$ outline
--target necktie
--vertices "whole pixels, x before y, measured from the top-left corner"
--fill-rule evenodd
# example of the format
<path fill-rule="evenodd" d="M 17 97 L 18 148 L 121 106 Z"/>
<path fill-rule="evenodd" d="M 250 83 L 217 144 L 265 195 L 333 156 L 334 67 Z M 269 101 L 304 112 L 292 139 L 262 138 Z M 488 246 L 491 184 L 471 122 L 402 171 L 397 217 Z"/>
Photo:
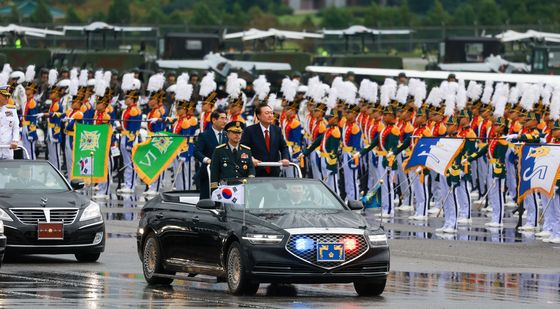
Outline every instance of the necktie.
<path fill-rule="evenodd" d="M 220 131 L 218 134 L 219 138 L 218 137 L 219 144 L 223 144 L 224 143 L 223 132 Z"/>
<path fill-rule="evenodd" d="M 267 130 L 265 130 L 265 142 L 267 150 L 270 154 L 270 140 L 269 131 Z M 270 174 L 271 170 L 270 167 L 265 167 L 265 170 L 267 174 Z"/>
<path fill-rule="evenodd" d="M 238 151 L 237 148 L 234 148 L 233 151 L 234 158 L 238 159 L 237 158 Z"/>

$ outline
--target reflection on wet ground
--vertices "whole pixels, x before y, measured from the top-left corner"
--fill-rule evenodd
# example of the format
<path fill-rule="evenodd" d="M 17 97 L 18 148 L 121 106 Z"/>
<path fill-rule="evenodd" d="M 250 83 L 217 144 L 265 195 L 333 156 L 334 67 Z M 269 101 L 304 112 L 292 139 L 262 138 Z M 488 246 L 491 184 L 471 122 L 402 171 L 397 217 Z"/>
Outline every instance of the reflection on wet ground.
<path fill-rule="evenodd" d="M 380 220 L 376 215 L 379 213 L 379 209 L 367 209 L 366 216 L 370 222 L 381 224 L 386 229 L 389 239 L 413 239 L 456 240 L 485 242 L 502 243 L 508 243 L 533 242 L 538 240 L 533 233 L 518 232 L 514 229 L 517 223 L 517 216 L 511 214 L 514 208 L 506 208 L 504 223 L 504 228 L 488 228 L 483 225 L 490 220 L 486 213 L 478 210 L 473 210 L 472 215 L 473 224 L 467 225 L 459 225 L 457 234 L 447 234 L 435 233 L 435 229 L 443 225 L 443 217 L 430 217 L 428 221 L 411 221 L 407 218 L 413 213 L 407 212 L 397 211 L 394 218 Z M 139 219 L 141 209 L 149 199 L 140 194 L 126 195 L 119 195 L 113 194 L 110 200 L 102 201 L 98 201 L 103 213 L 105 221 L 135 221 Z M 113 235 L 109 234 L 109 237 L 127 237 L 123 235 Z M 130 238 L 136 236 L 130 234 Z"/>
<path fill-rule="evenodd" d="M 386 289 L 382 297 L 370 298 L 357 298 L 351 284 L 297 285 L 262 285 L 256 297 L 236 297 L 226 294 L 226 284 L 210 284 L 177 280 L 171 287 L 150 287 L 146 285 L 141 274 L 100 273 L 60 273 L 22 272 L 12 273 L 0 273 L 0 307 L 56 305 L 57 308 L 87 305 L 94 308 L 103 306 L 142 307 L 177 306 L 275 308 L 289 307 L 300 308 L 332 307 L 335 302 L 346 308 L 365 308 L 376 303 L 387 305 L 409 306 L 415 304 L 446 306 L 482 304 L 486 305 L 527 304 L 551 305 L 560 303 L 560 274 L 518 274 L 490 273 L 484 274 L 449 272 L 435 273 L 390 272 Z"/>

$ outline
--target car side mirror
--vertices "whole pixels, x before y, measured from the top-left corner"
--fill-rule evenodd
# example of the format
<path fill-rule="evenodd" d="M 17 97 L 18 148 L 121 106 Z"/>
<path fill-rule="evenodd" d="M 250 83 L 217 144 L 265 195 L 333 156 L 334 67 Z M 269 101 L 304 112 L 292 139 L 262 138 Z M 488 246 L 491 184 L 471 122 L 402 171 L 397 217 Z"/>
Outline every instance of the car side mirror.
<path fill-rule="evenodd" d="M 79 190 L 83 188 L 84 188 L 85 184 L 83 181 L 79 180 L 71 180 L 70 184 L 73 190 Z"/>
<path fill-rule="evenodd" d="M 350 200 L 347 202 L 347 206 L 352 210 L 362 210 L 364 207 L 361 201 L 354 200 Z"/>
<path fill-rule="evenodd" d="M 196 207 L 200 209 L 209 210 L 215 210 L 219 208 L 219 204 L 214 201 L 210 199 L 202 199 L 197 202 Z"/>

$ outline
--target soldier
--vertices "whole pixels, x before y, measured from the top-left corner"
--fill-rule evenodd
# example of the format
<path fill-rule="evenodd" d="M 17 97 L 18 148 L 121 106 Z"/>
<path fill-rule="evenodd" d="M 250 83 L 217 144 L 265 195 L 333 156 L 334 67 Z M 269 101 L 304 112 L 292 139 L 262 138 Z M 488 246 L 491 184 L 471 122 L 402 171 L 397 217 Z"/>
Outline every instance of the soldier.
<path fill-rule="evenodd" d="M 186 145 L 175 161 L 174 167 L 175 177 L 175 184 L 176 190 L 192 190 L 193 186 L 194 165 L 193 160 L 195 148 L 194 143 L 194 136 L 198 127 L 198 123 L 197 119 L 194 115 L 194 110 L 196 106 L 196 102 L 192 97 L 192 85 L 188 84 L 185 79 L 179 79 L 177 83 L 176 93 L 175 97 L 177 106 L 177 118 L 173 125 L 172 129 L 174 134 L 180 135 L 187 140 Z"/>
<path fill-rule="evenodd" d="M 547 235 L 545 232 L 542 236 L 544 242 L 548 242 L 558 244 L 560 243 L 560 179 L 556 181 L 556 187 L 551 198 L 552 200 L 548 206 L 548 209 L 542 210 L 545 211 L 544 216 L 549 218 L 553 221 Z M 553 124 L 550 126 L 551 131 L 546 140 L 548 144 L 549 143 L 556 144 L 560 144 L 560 127 L 559 112 L 558 108 L 553 109 L 551 106 L 551 119 L 553 120 Z"/>
<path fill-rule="evenodd" d="M 399 143 L 412 134 L 414 127 L 412 123 L 412 118 L 414 114 L 414 106 L 410 96 L 409 95 L 409 86 L 401 85 L 398 89 L 396 98 L 401 107 L 396 125 L 400 131 Z M 398 168 L 396 172 L 399 185 L 399 189 L 401 197 L 400 206 L 395 209 L 402 211 L 408 211 L 412 210 L 413 198 L 413 192 L 411 189 L 411 179 L 408 173 L 401 168 Z M 396 156 L 397 166 L 402 166 L 404 161 L 408 159 L 409 152 L 402 152 L 401 154 Z M 413 84 L 419 80 L 411 79 L 409 84 L 415 87 L 417 86 Z"/>
<path fill-rule="evenodd" d="M 227 77 L 226 86 L 226 91 L 228 94 L 228 109 L 229 107 L 228 120 L 231 121 L 239 121 L 244 123 L 247 121 L 242 117 L 243 108 L 246 98 L 245 94 L 241 91 L 246 87 L 246 81 L 238 77 L 237 73 L 232 73 Z"/>
<path fill-rule="evenodd" d="M 252 162 L 252 156 L 250 148 L 240 143 L 242 133 L 245 126 L 242 122 L 238 121 L 230 122 L 224 127 L 227 133 L 228 142 L 217 146 L 212 156 L 210 167 L 211 173 L 211 189 L 213 190 L 217 188 L 220 182 L 235 179 L 251 177 L 255 177 L 255 168 Z"/>
<path fill-rule="evenodd" d="M 122 89 L 125 95 L 124 102 L 126 109 L 122 112 L 121 121 L 121 125 L 120 152 L 123 158 L 124 170 L 124 185 L 116 192 L 126 194 L 134 193 L 137 175 L 136 174 L 133 167 L 132 156 L 132 148 L 138 141 L 138 136 L 141 125 L 142 114 L 140 109 L 137 105 L 141 84 L 140 80 L 134 78 L 134 73 L 128 73 L 123 76 L 122 85 Z"/>
<path fill-rule="evenodd" d="M 113 93 L 112 88 L 108 87 L 105 81 L 97 81 L 95 92 L 98 97 L 93 118 L 93 124 L 97 125 L 108 124 L 112 127 L 114 119 L 109 111 L 111 106 L 109 105 L 113 97 Z M 112 154 L 108 161 L 108 166 L 107 181 L 98 184 L 98 192 L 92 197 L 95 199 L 109 199 L 110 195 L 110 186 L 112 182 L 113 158 Z M 114 135 L 111 137 L 113 141 Z"/>
<path fill-rule="evenodd" d="M 317 139 L 327 131 L 328 124 L 324 117 L 327 109 L 327 105 L 318 98 L 314 98 L 313 101 L 309 101 L 307 102 L 314 102 L 315 109 L 312 113 L 312 117 L 309 122 L 311 125 L 309 129 L 309 142 L 311 146 Z M 327 178 L 326 174 L 324 175 L 325 168 L 323 166 L 324 162 L 321 151 L 319 150 L 311 152 L 310 162 L 313 178 L 321 180 Z"/>
<path fill-rule="evenodd" d="M 9 90 L 9 86 L 5 85 L 6 86 L 0 86 L 0 160 L 3 159 L 13 160 L 13 150 L 17 148 L 20 140 L 19 127 L 19 121 L 15 105 L 8 105 L 8 99 L 12 96 Z"/>
<path fill-rule="evenodd" d="M 341 117 L 341 112 L 334 111 L 330 106 L 330 114 L 326 116 L 328 124 L 324 132 L 320 133 L 314 140 L 313 142 L 307 149 L 303 150 L 302 155 L 308 156 L 318 151 L 318 157 L 321 161 L 320 166 L 322 179 L 337 195 L 341 193 L 338 187 L 338 152 L 340 145 L 341 135 L 341 131 L 338 125 L 339 120 Z M 316 105 L 320 108 L 321 103 Z M 319 150 L 315 150 L 318 146 Z"/>
<path fill-rule="evenodd" d="M 55 85 L 58 72 L 55 70 L 49 70 L 49 83 L 51 86 L 49 97 L 50 101 L 48 122 L 47 141 L 49 162 L 59 170 L 61 169 L 61 157 L 60 159 L 61 152 L 62 132 L 62 120 L 64 112 L 62 98 L 64 97 L 70 82 L 69 80 L 62 80 L 57 84 Z"/>
<path fill-rule="evenodd" d="M 25 74 L 20 71 L 14 71 L 10 73 L 10 77 L 9 84 L 11 88 L 12 95 L 12 99 L 17 109 L 23 109 L 25 104 L 27 100 L 25 88 L 21 85 L 25 82 Z"/>
<path fill-rule="evenodd" d="M 29 159 L 34 160 L 36 159 L 35 148 L 35 144 L 38 139 L 37 130 L 37 124 L 38 118 L 43 115 L 39 111 L 39 107 L 34 97 L 38 87 L 37 83 L 33 80 L 35 75 L 35 65 L 31 65 L 27 67 L 26 76 L 26 84 L 25 89 L 27 101 L 22 107 L 22 143 L 29 156 Z"/>
<path fill-rule="evenodd" d="M 289 150 L 290 160 L 293 163 L 299 163 L 299 159 L 301 152 L 303 139 L 301 123 L 298 116 L 299 107 L 301 101 L 295 97 L 297 90 L 297 84 L 294 82 L 289 82 L 286 86 L 283 93 L 284 97 L 283 99 L 287 101 L 285 108 L 285 116 L 281 124 L 282 133 L 283 135 Z M 287 167 L 283 170 L 287 177 L 294 177 L 294 171 L 292 167 Z"/>
<path fill-rule="evenodd" d="M 83 107 L 82 103 L 84 99 L 84 93 L 75 93 L 71 88 L 71 93 L 74 93 L 73 97 L 70 109 L 67 110 L 65 116 L 62 121 L 64 128 L 64 132 L 66 136 L 65 141 L 65 146 L 64 151 L 65 155 L 68 180 L 70 177 L 73 165 L 73 146 L 75 130 L 75 124 L 83 121 L 84 115 L 82 108 Z"/>
<path fill-rule="evenodd" d="M 462 160 L 466 158 L 476 151 L 476 134 L 470 126 L 471 121 L 469 113 L 465 110 L 461 110 L 458 115 L 459 127 L 457 134 L 458 137 L 465 139 L 465 144 L 461 153 L 457 158 L 463 166 L 463 173 L 462 173 L 459 191 L 459 211 L 457 223 L 460 224 L 472 224 L 471 213 L 472 201 L 471 194 L 472 186 L 471 188 L 472 178 L 470 164 L 462 164 Z"/>
<path fill-rule="evenodd" d="M 148 106 L 150 109 L 147 116 L 148 124 L 147 123 L 148 136 L 152 136 L 165 129 L 165 110 L 163 106 L 163 102 L 165 95 L 163 88 L 166 79 L 162 73 L 158 73 L 151 76 L 148 82 L 147 89 L 149 92 Z M 158 179 L 150 184 L 148 190 L 142 193 L 145 195 L 152 196 L 157 195 L 162 185 L 162 182 L 165 177 L 165 171 L 163 171 L 158 178 Z"/>
<path fill-rule="evenodd" d="M 202 104 L 200 116 L 200 134 L 201 134 L 212 126 L 212 122 L 211 115 L 214 110 L 214 107 L 218 97 L 216 90 L 217 86 L 214 78 L 214 72 L 210 72 L 205 75 L 201 81 L 200 86 L 200 90 L 199 95 L 202 100 Z"/>

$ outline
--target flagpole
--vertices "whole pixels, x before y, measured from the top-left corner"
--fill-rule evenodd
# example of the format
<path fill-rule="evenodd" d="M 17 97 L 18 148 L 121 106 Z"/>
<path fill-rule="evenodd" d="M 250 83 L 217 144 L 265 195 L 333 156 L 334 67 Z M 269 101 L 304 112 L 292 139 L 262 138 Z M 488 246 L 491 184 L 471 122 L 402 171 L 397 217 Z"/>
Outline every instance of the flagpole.
<path fill-rule="evenodd" d="M 90 151 L 90 160 L 91 164 L 90 175 L 90 198 L 93 198 L 93 178 L 94 164 L 93 160 L 94 154 L 93 150 L 91 153 Z"/>

